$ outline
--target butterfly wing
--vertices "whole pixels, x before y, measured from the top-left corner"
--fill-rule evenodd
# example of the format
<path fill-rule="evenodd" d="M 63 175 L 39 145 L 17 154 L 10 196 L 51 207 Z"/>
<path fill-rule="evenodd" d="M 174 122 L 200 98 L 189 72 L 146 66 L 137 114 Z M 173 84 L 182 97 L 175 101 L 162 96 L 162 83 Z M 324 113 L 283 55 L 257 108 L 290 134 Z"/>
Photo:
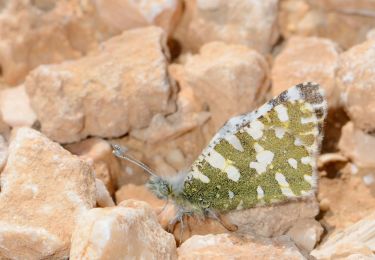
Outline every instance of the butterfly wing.
<path fill-rule="evenodd" d="M 323 122 L 327 112 L 327 106 L 322 89 L 318 84 L 308 82 L 297 85 L 285 91 L 253 112 L 232 118 L 221 128 L 191 167 L 184 184 L 183 197 L 191 203 L 200 207 L 214 209 L 220 212 L 253 207 L 257 205 L 267 205 L 313 194 L 317 187 L 317 178 L 316 160 L 323 136 L 322 130 Z"/>

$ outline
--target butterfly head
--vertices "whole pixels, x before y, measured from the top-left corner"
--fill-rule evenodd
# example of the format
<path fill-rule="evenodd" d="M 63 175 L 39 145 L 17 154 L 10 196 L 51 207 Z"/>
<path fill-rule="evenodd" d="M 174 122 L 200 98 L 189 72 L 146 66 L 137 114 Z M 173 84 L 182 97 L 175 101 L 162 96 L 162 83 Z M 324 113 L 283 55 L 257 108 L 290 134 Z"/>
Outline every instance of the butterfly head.
<path fill-rule="evenodd" d="M 149 180 L 146 185 L 150 191 L 152 191 L 159 199 L 163 199 L 165 200 L 169 198 L 173 193 L 173 190 L 171 186 L 166 180 L 161 177 L 157 176 L 151 176 Z"/>

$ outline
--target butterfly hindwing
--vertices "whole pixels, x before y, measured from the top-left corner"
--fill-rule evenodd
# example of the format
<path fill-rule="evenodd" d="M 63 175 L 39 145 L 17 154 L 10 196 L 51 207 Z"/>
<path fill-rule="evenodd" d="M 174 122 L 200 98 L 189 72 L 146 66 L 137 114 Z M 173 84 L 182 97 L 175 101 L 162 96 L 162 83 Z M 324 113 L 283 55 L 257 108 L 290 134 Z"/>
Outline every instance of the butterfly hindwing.
<path fill-rule="evenodd" d="M 322 90 L 319 85 L 312 83 L 305 83 L 293 87 L 268 102 L 252 113 L 232 118 L 222 127 L 192 166 L 184 185 L 183 195 L 190 203 L 223 212 L 235 209 L 249 208 L 258 205 L 266 205 L 312 194 L 317 186 L 317 172 L 315 162 L 322 139 L 322 126 L 326 113 L 327 107 Z"/>

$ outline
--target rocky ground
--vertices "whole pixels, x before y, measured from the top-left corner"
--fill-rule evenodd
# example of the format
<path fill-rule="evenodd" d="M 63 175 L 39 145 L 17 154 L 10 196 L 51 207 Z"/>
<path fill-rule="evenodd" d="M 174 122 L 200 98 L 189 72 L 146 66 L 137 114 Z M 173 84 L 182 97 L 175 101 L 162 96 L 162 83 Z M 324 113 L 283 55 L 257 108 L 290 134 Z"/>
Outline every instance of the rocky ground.
<path fill-rule="evenodd" d="M 375 259 L 375 3 L 371 0 L 251 0 L 218 1 L 214 0 L 159 0 L 141 1 L 119 0 L 0 0 L 0 168 L 1 172 L 0 213 L 0 259 L 169 259 Z M 166 231 L 175 209 L 170 204 L 162 211 L 164 203 L 152 195 L 143 185 L 149 176 L 141 169 L 125 161 L 120 161 L 112 155 L 111 144 L 121 144 L 129 149 L 128 153 L 148 165 L 158 174 L 171 175 L 189 167 L 221 125 L 232 116 L 251 111 L 273 96 L 295 84 L 306 81 L 315 81 L 322 85 L 327 95 L 329 109 L 322 152 L 318 160 L 320 179 L 316 197 L 284 204 L 232 212 L 222 217 L 226 222 L 237 226 L 237 232 L 228 231 L 218 221 L 189 219 L 182 235 L 178 224 L 172 234 Z"/>

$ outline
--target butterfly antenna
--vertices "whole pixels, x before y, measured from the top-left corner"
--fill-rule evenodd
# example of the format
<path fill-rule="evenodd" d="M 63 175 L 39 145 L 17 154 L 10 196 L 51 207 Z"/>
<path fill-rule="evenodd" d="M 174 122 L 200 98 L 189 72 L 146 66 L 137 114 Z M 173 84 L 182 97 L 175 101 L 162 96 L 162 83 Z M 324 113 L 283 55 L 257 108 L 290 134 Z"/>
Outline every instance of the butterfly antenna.
<path fill-rule="evenodd" d="M 113 150 L 113 154 L 118 157 L 126 160 L 138 166 L 147 172 L 151 175 L 155 177 L 157 177 L 158 176 L 154 173 L 152 171 L 148 166 L 141 162 L 125 154 L 127 150 L 116 144 L 114 145 L 112 145 Z"/>

